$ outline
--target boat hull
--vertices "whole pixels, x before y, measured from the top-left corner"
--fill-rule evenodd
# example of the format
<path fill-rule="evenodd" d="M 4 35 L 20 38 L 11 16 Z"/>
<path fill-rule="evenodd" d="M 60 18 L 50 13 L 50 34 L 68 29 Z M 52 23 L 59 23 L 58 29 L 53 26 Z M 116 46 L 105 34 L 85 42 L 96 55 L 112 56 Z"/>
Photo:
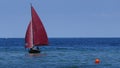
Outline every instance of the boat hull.
<path fill-rule="evenodd" d="M 38 50 L 30 50 L 29 53 L 40 53 L 40 51 Z"/>

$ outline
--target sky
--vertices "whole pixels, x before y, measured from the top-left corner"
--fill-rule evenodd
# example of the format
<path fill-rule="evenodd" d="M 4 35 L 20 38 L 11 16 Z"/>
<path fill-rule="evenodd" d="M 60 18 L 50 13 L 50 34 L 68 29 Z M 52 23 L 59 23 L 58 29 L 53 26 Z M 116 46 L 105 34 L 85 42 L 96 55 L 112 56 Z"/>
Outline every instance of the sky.
<path fill-rule="evenodd" d="M 24 38 L 25 36 L 26 30 L 28 25 L 31 18 L 31 13 L 30 4 L 31 2 L 33 6 L 40 17 L 43 23 L 46 30 L 47 34 L 49 38 L 54 37 L 61 37 L 59 38 L 66 37 L 76 37 L 74 38 L 83 37 L 120 37 L 120 0 L 0 0 L 0 38 Z"/>

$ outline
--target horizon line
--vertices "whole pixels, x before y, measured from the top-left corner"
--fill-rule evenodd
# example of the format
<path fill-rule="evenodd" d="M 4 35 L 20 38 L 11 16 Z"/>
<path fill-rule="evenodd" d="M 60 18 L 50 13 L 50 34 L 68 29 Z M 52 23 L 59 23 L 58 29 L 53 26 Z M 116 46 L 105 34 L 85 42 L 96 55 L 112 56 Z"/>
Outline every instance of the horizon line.
<path fill-rule="evenodd" d="M 120 38 L 120 37 L 47 37 L 50 38 Z M 1 38 L 7 39 L 10 38 L 25 38 L 23 37 L 0 37 Z"/>

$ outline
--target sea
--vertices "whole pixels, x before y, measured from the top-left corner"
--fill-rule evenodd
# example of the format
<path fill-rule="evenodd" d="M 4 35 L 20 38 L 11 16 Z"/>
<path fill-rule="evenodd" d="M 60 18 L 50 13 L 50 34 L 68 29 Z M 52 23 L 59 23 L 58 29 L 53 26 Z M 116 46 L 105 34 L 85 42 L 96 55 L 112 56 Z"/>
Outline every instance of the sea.
<path fill-rule="evenodd" d="M 24 48 L 25 43 L 24 42 L 24 38 L 0 38 L 0 68 L 120 68 L 120 38 L 49 38 L 49 45 L 44 46 L 40 46 L 41 52 L 40 54 L 29 54 L 27 49 Z M 96 58 L 97 59 L 99 59 L 99 63 L 95 63 Z"/>

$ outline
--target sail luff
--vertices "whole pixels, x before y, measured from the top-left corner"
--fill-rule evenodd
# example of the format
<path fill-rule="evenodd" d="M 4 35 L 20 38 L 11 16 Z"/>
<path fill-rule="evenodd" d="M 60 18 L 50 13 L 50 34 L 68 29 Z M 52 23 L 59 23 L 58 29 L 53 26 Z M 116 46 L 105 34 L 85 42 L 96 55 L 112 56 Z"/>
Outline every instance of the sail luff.
<path fill-rule="evenodd" d="M 33 41 L 33 33 L 32 24 L 32 20 L 31 23 L 31 29 L 30 27 L 31 31 L 31 40 L 32 48 L 34 46 Z"/>

